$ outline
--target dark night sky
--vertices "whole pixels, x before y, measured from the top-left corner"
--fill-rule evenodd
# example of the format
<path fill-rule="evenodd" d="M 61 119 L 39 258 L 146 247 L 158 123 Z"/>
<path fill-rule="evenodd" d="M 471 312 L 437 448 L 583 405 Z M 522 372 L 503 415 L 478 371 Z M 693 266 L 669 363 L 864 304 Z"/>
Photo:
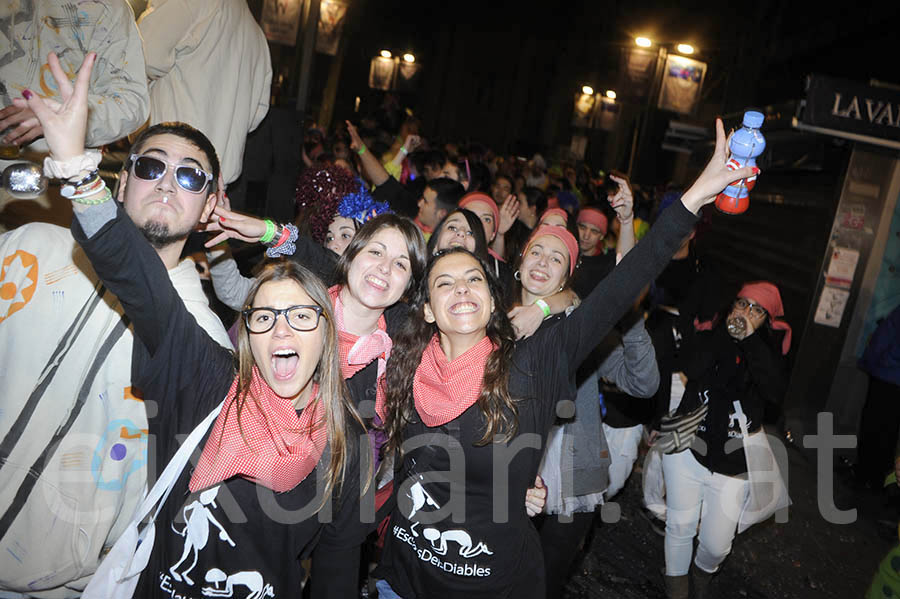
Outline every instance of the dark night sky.
<path fill-rule="evenodd" d="M 900 2 L 893 1 L 844 3 L 830 8 L 827 2 L 795 2 L 766 0 L 759 2 L 662 2 L 658 0 L 641 0 L 586 2 L 546 2 L 474 1 L 410 3 L 406 0 L 366 0 L 359 40 L 372 46 L 385 45 L 398 49 L 408 46 L 427 60 L 437 31 L 461 28 L 468 31 L 505 33 L 514 30 L 545 43 L 548 51 L 568 38 L 584 39 L 595 51 L 575 59 L 586 75 L 614 66 L 605 59 L 617 48 L 631 43 L 638 33 L 669 44 L 687 40 L 700 49 L 700 58 L 710 63 L 711 72 L 732 62 L 738 52 L 737 61 L 747 60 L 750 53 L 759 53 L 764 66 L 758 82 L 759 102 L 770 103 L 802 94 L 802 77 L 810 71 L 866 81 L 871 78 L 900 84 L 900 69 L 896 65 Z M 494 54 L 494 60 L 502 60 L 501 54 Z"/>

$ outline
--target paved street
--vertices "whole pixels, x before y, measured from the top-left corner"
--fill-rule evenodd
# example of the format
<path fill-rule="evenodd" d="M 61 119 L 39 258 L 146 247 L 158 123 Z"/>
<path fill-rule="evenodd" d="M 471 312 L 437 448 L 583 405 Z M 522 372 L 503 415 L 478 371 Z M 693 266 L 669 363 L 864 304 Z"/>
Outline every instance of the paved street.
<path fill-rule="evenodd" d="M 882 498 L 869 493 L 853 491 L 837 477 L 835 502 L 839 509 L 858 508 L 856 523 L 844 525 L 829 524 L 819 514 L 816 497 L 815 454 L 789 451 L 791 506 L 788 524 L 776 524 L 771 520 L 751 528 L 735 539 L 733 551 L 713 583 L 714 596 L 724 598 L 778 599 L 813 598 L 855 599 L 863 597 L 878 563 L 897 540 L 896 534 L 890 540 L 891 528 L 882 524 L 880 536 L 877 518 L 892 520 Z M 655 599 L 664 597 L 662 568 L 664 563 L 663 538 L 652 531 L 650 524 L 640 513 L 640 473 L 635 472 L 618 499 L 622 510 L 622 520 L 615 524 L 598 524 L 589 551 L 585 554 L 567 588 L 565 597 L 573 599 Z"/>

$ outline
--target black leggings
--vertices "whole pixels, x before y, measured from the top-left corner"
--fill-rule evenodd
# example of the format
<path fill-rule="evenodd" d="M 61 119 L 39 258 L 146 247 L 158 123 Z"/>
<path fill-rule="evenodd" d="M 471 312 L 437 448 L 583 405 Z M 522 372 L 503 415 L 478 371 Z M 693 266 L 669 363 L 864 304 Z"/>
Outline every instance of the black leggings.
<path fill-rule="evenodd" d="M 540 535 L 544 558 L 547 592 L 548 599 L 561 597 L 563 589 L 568 579 L 571 566 L 577 554 L 581 543 L 591 529 L 594 519 L 594 512 L 577 512 L 572 515 L 572 521 L 563 523 L 556 514 L 545 516 L 539 526 Z"/>

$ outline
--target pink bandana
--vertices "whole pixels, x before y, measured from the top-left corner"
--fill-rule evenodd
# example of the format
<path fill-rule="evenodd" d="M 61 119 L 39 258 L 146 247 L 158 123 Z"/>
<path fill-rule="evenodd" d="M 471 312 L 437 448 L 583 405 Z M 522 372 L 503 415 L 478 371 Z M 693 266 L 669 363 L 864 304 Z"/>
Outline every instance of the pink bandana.
<path fill-rule="evenodd" d="M 374 360 L 378 359 L 377 374 L 376 409 L 384 405 L 384 387 L 383 383 L 386 372 L 386 362 L 390 355 L 392 348 L 392 341 L 386 332 L 386 321 L 383 314 L 378 318 L 377 329 L 372 333 L 360 337 L 344 331 L 343 307 L 340 297 L 341 286 L 335 285 L 329 289 L 333 304 L 339 339 L 339 357 L 341 372 L 344 379 L 348 379 L 364 368 Z"/>
<path fill-rule="evenodd" d="M 210 487 L 234 476 L 239 476 L 280 493 L 291 490 L 303 481 L 319 462 L 327 442 L 327 427 L 322 419 L 317 385 L 313 387 L 310 401 L 299 416 L 291 400 L 279 396 L 268 386 L 254 366 L 248 395 L 242 408 L 240 427 L 237 416 L 237 376 L 235 379 L 204 447 L 199 461 L 191 477 L 189 488 L 193 492 Z"/>
<path fill-rule="evenodd" d="M 486 336 L 462 355 L 449 362 L 440 345 L 439 335 L 435 334 L 423 353 L 421 362 L 417 369 L 414 377 L 413 388 L 415 407 L 424 424 L 430 427 L 440 426 L 455 419 L 476 402 L 481 394 L 485 367 L 488 357 L 495 348 L 490 339 Z"/>

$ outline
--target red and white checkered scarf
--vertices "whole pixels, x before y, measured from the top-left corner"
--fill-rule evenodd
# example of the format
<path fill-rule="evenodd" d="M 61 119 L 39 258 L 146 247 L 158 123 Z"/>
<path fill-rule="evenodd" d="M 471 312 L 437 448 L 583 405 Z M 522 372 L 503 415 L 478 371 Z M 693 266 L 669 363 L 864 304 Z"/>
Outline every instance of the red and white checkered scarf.
<path fill-rule="evenodd" d="M 271 389 L 254 366 L 248 395 L 242 407 L 239 426 L 237 415 L 237 376 L 230 389 L 224 405 L 214 424 L 188 486 L 192 492 L 210 487 L 234 476 L 239 476 L 280 493 L 288 491 L 300 484 L 317 465 L 327 443 L 327 429 L 318 397 L 318 384 L 313 387 L 309 402 L 299 415 L 290 399 L 280 397 Z"/>
<path fill-rule="evenodd" d="M 481 394 L 486 362 L 490 354 L 496 348 L 490 339 L 486 336 L 463 354 L 452 361 L 448 360 L 441 347 L 438 334 L 436 334 L 423 352 L 422 358 L 414 377 L 413 388 L 415 407 L 424 424 L 430 427 L 440 426 L 455 419 L 476 402 Z"/>
<path fill-rule="evenodd" d="M 369 335 L 357 336 L 345 331 L 343 312 L 343 307 L 340 297 L 341 286 L 335 285 L 328 290 L 332 299 L 339 340 L 339 357 L 341 373 L 344 379 L 348 379 L 364 368 L 374 360 L 378 359 L 376 394 L 376 413 L 381 413 L 377 410 L 384 405 L 386 364 L 392 349 L 392 341 L 386 332 L 386 321 L 383 314 L 378 318 L 376 330 Z"/>

